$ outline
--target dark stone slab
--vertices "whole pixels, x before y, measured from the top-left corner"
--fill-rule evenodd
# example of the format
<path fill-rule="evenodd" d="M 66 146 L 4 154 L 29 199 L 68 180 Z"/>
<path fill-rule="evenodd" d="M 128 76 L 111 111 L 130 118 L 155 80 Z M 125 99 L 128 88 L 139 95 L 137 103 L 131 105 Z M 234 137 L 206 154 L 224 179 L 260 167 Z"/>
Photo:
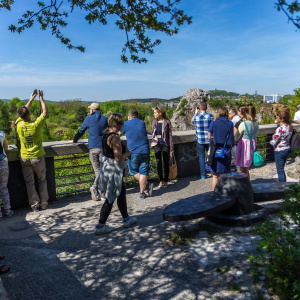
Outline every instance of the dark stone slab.
<path fill-rule="evenodd" d="M 9 162 L 9 172 L 8 187 L 10 196 L 10 200 L 12 209 L 16 209 L 29 206 L 28 198 L 25 181 L 23 175 L 20 160 L 14 161 Z M 56 191 L 55 178 L 54 161 L 54 157 L 46 157 L 46 171 L 47 185 L 49 197 L 49 202 L 52 202 L 56 200 Z M 35 175 L 36 190 L 38 191 L 37 179 Z"/>
<path fill-rule="evenodd" d="M 262 183 L 252 184 L 252 185 L 254 192 L 254 202 L 261 202 L 284 199 L 285 195 L 285 190 L 287 189 L 289 185 L 294 184 L 299 184 L 299 182 L 270 182 L 268 183 Z"/>
<path fill-rule="evenodd" d="M 251 226 L 257 222 L 261 222 L 267 219 L 269 213 L 268 210 L 258 205 L 254 205 L 254 210 L 252 213 L 245 215 L 238 216 L 230 215 L 218 214 L 213 216 L 209 216 L 205 218 L 214 223 L 225 226 L 236 227 L 244 227 Z"/>
<path fill-rule="evenodd" d="M 231 173 L 227 174 L 222 174 L 219 179 L 214 192 L 224 195 L 229 195 L 236 196 L 237 200 L 233 206 L 228 209 L 223 211 L 222 214 L 238 216 L 249 214 L 254 211 L 253 205 L 254 199 L 254 195 L 253 190 L 251 184 L 247 175 L 243 173 Z"/>
<path fill-rule="evenodd" d="M 196 142 L 188 142 L 190 143 L 175 144 L 174 147 L 174 151 L 177 163 L 178 177 L 178 178 L 182 178 L 191 176 L 200 175 L 199 160 L 197 146 Z"/>
<path fill-rule="evenodd" d="M 234 204 L 236 200 L 236 196 L 222 195 L 218 194 L 214 192 L 209 192 L 197 195 L 180 200 L 168 206 L 164 209 L 163 216 L 164 220 L 173 222 L 180 221 L 184 221 L 203 217 L 211 215 L 216 214 L 228 208 Z"/>

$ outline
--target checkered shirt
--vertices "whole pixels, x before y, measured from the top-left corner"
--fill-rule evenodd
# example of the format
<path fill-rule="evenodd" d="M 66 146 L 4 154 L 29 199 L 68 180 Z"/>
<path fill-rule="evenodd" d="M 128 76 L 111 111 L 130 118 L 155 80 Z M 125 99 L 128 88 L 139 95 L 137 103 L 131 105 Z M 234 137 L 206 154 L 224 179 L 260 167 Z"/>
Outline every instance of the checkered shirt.
<path fill-rule="evenodd" d="M 196 123 L 196 139 L 198 143 L 203 144 L 209 144 L 210 142 L 208 138 L 208 129 L 211 122 L 212 120 L 213 122 L 213 115 L 206 112 L 200 112 L 200 113 L 194 116 L 192 121 L 195 125 Z"/>

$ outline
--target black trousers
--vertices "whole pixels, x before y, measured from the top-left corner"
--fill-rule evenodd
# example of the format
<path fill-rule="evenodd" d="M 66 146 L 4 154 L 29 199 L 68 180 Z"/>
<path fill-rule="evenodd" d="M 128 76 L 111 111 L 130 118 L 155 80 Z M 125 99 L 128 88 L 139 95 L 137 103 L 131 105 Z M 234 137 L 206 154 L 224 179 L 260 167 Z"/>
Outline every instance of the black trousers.
<path fill-rule="evenodd" d="M 155 155 L 157 163 L 157 168 L 158 174 L 160 181 L 168 182 L 169 172 L 169 165 L 170 151 L 170 147 L 166 145 L 161 145 L 159 144 L 154 147 Z M 164 172 L 164 177 L 163 175 L 162 160 L 163 158 Z"/>
<path fill-rule="evenodd" d="M 123 219 L 126 219 L 128 216 L 127 206 L 126 195 L 126 190 L 123 180 L 122 182 L 122 187 L 120 195 L 117 198 L 117 202 L 118 208 L 121 214 Z M 106 199 L 101 209 L 100 214 L 99 223 L 101 224 L 105 224 L 108 218 L 113 206 L 113 203 L 108 203 L 110 202 Z"/>

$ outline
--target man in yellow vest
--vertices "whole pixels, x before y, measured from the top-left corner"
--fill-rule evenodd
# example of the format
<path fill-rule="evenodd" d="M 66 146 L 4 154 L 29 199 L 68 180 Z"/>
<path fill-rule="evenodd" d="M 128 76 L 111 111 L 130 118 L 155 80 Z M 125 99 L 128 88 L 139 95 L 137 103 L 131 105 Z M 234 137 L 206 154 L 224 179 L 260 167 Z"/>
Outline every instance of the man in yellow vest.
<path fill-rule="evenodd" d="M 31 95 L 30 99 L 26 105 L 18 108 L 17 112 L 19 117 L 17 120 L 17 132 L 19 136 L 21 149 L 20 148 L 20 153 L 23 176 L 25 180 L 29 203 L 33 211 L 39 211 L 39 209 L 45 209 L 47 208 L 49 196 L 48 197 L 46 175 L 45 152 L 42 145 L 42 129 L 49 111 L 43 98 L 43 90 L 35 90 Z M 38 95 L 40 100 L 42 111 L 41 115 L 34 121 L 31 120 L 31 116 L 30 107 L 37 95 Z M 38 194 L 35 188 L 34 174 L 36 174 L 38 182 Z"/>

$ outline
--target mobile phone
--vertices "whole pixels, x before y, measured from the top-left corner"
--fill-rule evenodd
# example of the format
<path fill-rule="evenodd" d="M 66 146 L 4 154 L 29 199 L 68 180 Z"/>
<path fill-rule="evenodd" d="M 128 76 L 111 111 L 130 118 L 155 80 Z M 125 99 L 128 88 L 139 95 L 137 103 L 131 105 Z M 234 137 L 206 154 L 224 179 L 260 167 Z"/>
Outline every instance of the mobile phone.
<path fill-rule="evenodd" d="M 37 96 L 38 93 L 36 88 L 33 92 L 33 94 L 36 94 Z"/>

